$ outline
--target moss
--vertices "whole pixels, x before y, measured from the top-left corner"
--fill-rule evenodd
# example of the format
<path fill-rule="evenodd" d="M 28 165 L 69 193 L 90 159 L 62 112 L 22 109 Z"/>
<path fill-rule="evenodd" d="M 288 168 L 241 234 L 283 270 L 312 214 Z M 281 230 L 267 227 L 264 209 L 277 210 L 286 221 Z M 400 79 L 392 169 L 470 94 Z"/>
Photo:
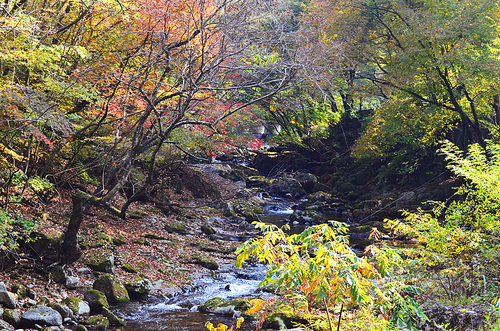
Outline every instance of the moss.
<path fill-rule="evenodd" d="M 204 242 L 200 240 L 190 243 L 190 245 L 199 249 L 206 252 L 215 252 L 219 250 L 213 246 L 213 244 Z"/>
<path fill-rule="evenodd" d="M 200 265 L 208 269 L 213 270 L 217 270 L 219 267 L 218 263 L 216 261 L 209 257 L 207 256 L 197 255 L 192 258 L 192 263 Z"/>
<path fill-rule="evenodd" d="M 165 238 L 152 233 L 148 233 L 142 236 L 145 237 L 143 238 L 158 240 L 164 240 Z"/>
<path fill-rule="evenodd" d="M 109 321 L 109 323 L 110 325 L 119 327 L 122 326 L 126 326 L 126 321 L 118 317 L 107 308 L 105 307 L 103 307 L 102 312 L 103 316 L 107 318 Z"/>
<path fill-rule="evenodd" d="M 143 238 L 140 238 L 133 240 L 133 243 L 147 246 L 151 246 L 153 244 L 148 240 Z"/>
<path fill-rule="evenodd" d="M 127 262 L 122 262 L 122 264 L 121 268 L 125 271 L 129 273 L 137 273 L 138 271 Z"/>
<path fill-rule="evenodd" d="M 96 329 L 100 330 L 104 330 L 108 328 L 110 324 L 108 318 L 107 318 L 103 316 L 92 316 L 88 318 L 85 323 Z"/>
<path fill-rule="evenodd" d="M 224 299 L 219 297 L 214 297 L 198 307 L 198 311 L 205 313 L 211 308 L 218 307 L 222 304 L 227 302 L 228 301 Z"/>
<path fill-rule="evenodd" d="M 169 223 L 171 224 L 166 224 L 164 228 L 167 232 L 172 233 L 182 234 L 183 235 L 187 234 L 187 230 L 186 228 L 183 224 L 179 223 Z"/>
<path fill-rule="evenodd" d="M 126 244 L 126 243 L 125 239 L 123 235 L 121 235 L 117 237 L 113 237 L 112 239 L 112 243 L 116 246 L 120 246 Z"/>

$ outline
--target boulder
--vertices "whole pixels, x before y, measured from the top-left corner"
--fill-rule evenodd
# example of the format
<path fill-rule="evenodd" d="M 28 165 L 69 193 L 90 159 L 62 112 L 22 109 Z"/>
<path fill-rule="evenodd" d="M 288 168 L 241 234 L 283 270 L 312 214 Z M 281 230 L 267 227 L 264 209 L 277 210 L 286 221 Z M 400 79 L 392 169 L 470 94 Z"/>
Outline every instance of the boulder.
<path fill-rule="evenodd" d="M 126 289 L 121 283 L 118 279 L 109 274 L 105 274 L 94 281 L 93 285 L 93 289 L 98 290 L 104 293 L 109 303 L 114 305 L 121 304 L 125 304 L 130 302 L 130 298 Z"/>
<path fill-rule="evenodd" d="M 217 270 L 219 267 L 218 263 L 210 257 L 206 256 L 197 255 L 192 258 L 192 263 L 200 265 L 208 269 L 213 270 Z"/>
<path fill-rule="evenodd" d="M 0 303 L 4 305 L 8 308 L 15 309 L 16 307 L 17 299 L 17 295 L 11 292 L 7 291 L 0 291 Z"/>
<path fill-rule="evenodd" d="M 58 326 L 63 323 L 63 319 L 60 313 L 53 309 L 49 307 L 41 305 L 38 305 L 25 312 L 21 315 L 21 324 L 26 328 L 36 328 L 35 324 L 41 325 Z"/>
<path fill-rule="evenodd" d="M 6 291 L 8 290 L 4 282 L 0 282 L 0 291 Z"/>
<path fill-rule="evenodd" d="M 153 288 L 153 286 L 151 282 L 147 279 L 139 279 L 139 280 L 132 282 L 125 283 L 125 287 L 131 299 L 139 299 L 146 298 L 149 294 L 149 293 Z"/>
<path fill-rule="evenodd" d="M 72 311 L 75 316 L 77 316 L 86 315 L 90 313 L 90 307 L 87 302 L 78 298 L 74 297 L 68 297 L 62 301 L 62 303 L 69 307 Z"/>
<path fill-rule="evenodd" d="M 109 304 L 106 297 L 104 293 L 98 290 L 92 289 L 93 290 L 88 290 L 84 295 L 84 299 L 88 302 L 92 313 L 101 313 L 104 306 L 105 308 L 109 307 Z"/>

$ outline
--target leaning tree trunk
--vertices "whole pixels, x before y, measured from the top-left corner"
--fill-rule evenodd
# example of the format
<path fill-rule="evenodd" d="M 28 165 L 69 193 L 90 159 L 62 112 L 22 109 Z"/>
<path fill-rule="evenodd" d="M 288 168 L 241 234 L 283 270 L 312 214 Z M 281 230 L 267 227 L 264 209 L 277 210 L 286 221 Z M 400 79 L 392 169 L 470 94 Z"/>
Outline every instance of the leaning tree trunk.
<path fill-rule="evenodd" d="M 76 190 L 72 197 L 73 207 L 69 223 L 64 234 L 63 233 L 59 254 L 59 263 L 70 264 L 77 261 L 81 255 L 81 250 L 78 244 L 78 233 L 85 214 L 84 206 L 88 201 L 88 196 L 83 192 L 79 190 Z"/>

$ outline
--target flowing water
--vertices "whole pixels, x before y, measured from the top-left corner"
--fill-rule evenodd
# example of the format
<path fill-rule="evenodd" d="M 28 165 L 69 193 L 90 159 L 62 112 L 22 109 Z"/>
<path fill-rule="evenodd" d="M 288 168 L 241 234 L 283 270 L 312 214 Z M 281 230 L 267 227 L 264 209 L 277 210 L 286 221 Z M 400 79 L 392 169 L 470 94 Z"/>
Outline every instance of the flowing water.
<path fill-rule="evenodd" d="M 241 297 L 259 297 L 264 298 L 269 295 L 258 290 L 258 285 L 264 277 L 268 267 L 261 265 L 247 266 L 243 269 L 236 269 L 232 264 L 221 267 L 216 279 L 207 277 L 195 281 L 192 290 L 169 299 L 162 299 L 156 298 L 140 302 L 135 302 L 125 307 L 118 308 L 115 312 L 127 321 L 127 326 L 120 330 L 125 331 L 137 331 L 141 330 L 156 331 L 166 330 L 173 331 L 205 331 L 205 323 L 209 321 L 215 325 L 221 323 L 231 326 L 237 321 L 234 317 L 209 314 L 202 314 L 197 311 L 197 307 L 213 297 L 220 297 L 230 299 Z M 286 224 L 290 226 L 289 234 L 300 233 L 307 227 L 302 224 L 295 224 L 287 219 L 293 212 L 293 206 L 298 203 L 274 198 L 265 206 L 266 214 L 261 217 L 261 221 L 274 224 L 280 227 Z M 255 330 L 255 325 L 250 322 L 245 322 L 240 330 L 244 331 Z"/>
<path fill-rule="evenodd" d="M 209 321 L 215 325 L 222 323 L 229 325 L 233 325 L 237 319 L 227 316 L 198 313 L 197 307 L 213 297 L 220 297 L 230 299 L 241 297 L 265 297 L 270 295 L 258 290 L 258 285 L 264 278 L 267 268 L 263 265 L 247 266 L 243 269 L 238 269 L 231 265 L 226 265 L 221 268 L 216 279 L 207 277 L 197 280 L 188 293 L 180 294 L 170 299 L 163 299 L 155 298 L 140 302 L 134 302 L 127 306 L 117 308 L 115 312 L 127 321 L 127 326 L 121 329 L 125 331 L 137 331 L 141 330 L 156 331 L 166 330 L 201 331 L 206 330 L 205 323 Z M 292 207 L 294 203 L 283 200 L 274 200 L 266 206 L 266 213 L 261 220 L 267 223 L 271 223 L 281 226 L 290 222 L 286 220 L 293 212 Z M 245 322 L 240 330 L 244 331 L 255 330 L 255 325 L 249 322 Z M 305 227 L 291 225 L 291 233 L 300 233 Z"/>

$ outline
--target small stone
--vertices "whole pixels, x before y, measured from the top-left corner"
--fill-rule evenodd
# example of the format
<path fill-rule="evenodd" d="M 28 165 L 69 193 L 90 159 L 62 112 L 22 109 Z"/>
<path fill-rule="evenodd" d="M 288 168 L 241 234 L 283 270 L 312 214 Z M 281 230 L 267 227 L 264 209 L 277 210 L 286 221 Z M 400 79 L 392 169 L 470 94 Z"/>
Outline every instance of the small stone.
<path fill-rule="evenodd" d="M 27 301 L 27 305 L 30 306 L 35 306 L 37 304 L 36 300 L 30 299 Z"/>
<path fill-rule="evenodd" d="M 72 290 L 76 289 L 79 283 L 79 277 L 69 276 L 66 278 L 66 282 L 65 285 L 68 289 Z"/>
<path fill-rule="evenodd" d="M 0 291 L 7 291 L 7 288 L 4 282 L 0 282 Z"/>

